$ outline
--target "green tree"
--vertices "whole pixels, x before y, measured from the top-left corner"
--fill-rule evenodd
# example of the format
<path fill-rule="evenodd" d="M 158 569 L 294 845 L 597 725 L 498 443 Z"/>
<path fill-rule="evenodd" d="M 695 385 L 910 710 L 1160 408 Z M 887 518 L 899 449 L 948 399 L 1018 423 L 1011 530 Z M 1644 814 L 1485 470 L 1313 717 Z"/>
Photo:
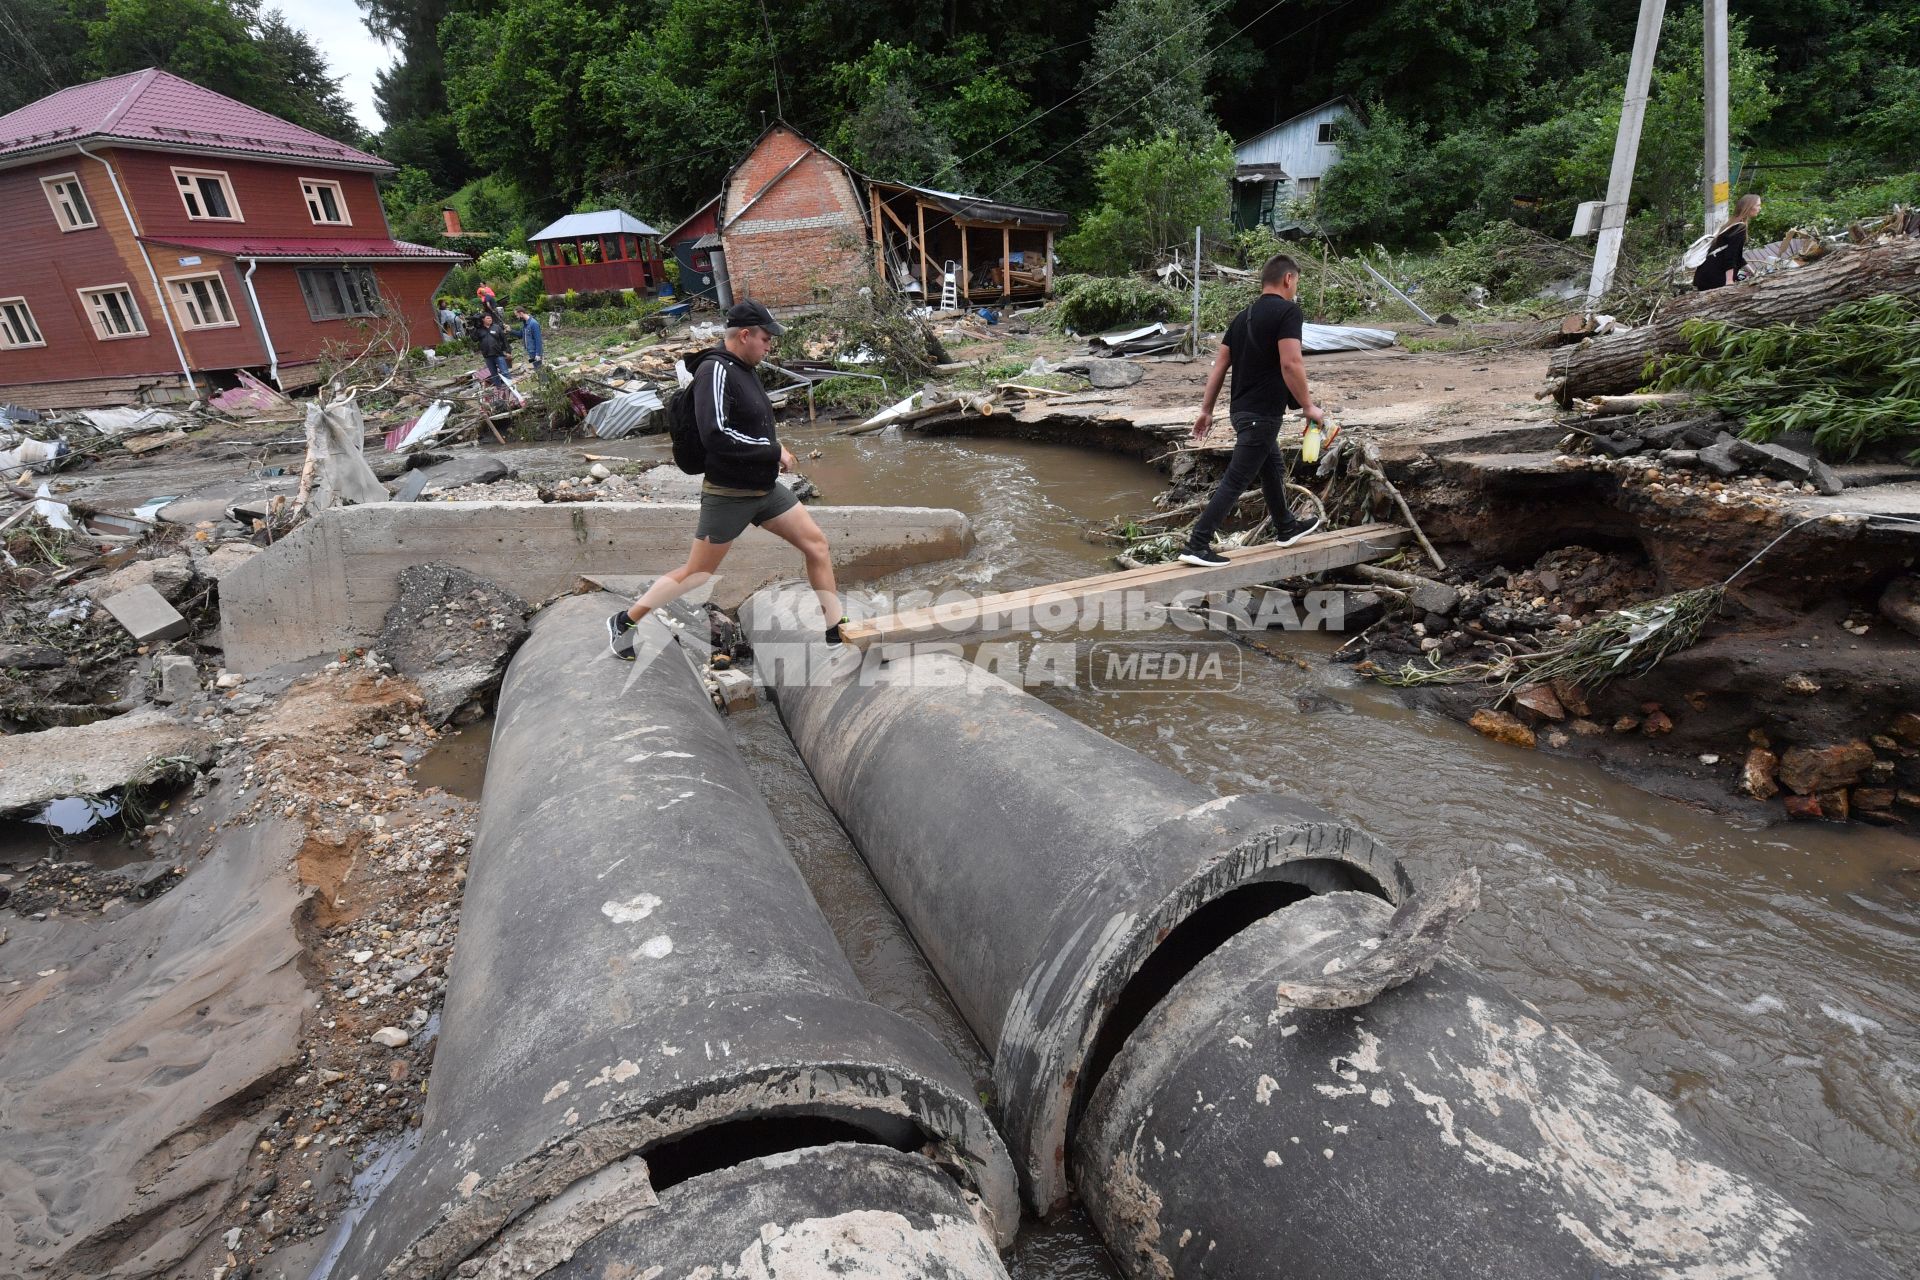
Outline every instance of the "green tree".
<path fill-rule="evenodd" d="M 0 115 L 86 78 L 86 17 L 64 0 L 0 0 Z"/>
<path fill-rule="evenodd" d="M 1234 156 L 1231 140 L 1220 132 L 1199 143 L 1169 130 L 1150 140 L 1110 145 L 1099 153 L 1095 167 L 1099 206 L 1082 219 L 1078 229 L 1059 243 L 1062 258 L 1077 269 L 1115 274 L 1149 265 L 1168 249 L 1189 243 L 1196 225 L 1213 238 L 1226 234 Z"/>
<path fill-rule="evenodd" d="M 86 60 L 90 72 L 105 77 L 155 66 L 326 135 L 357 144 L 363 137 L 335 77 L 328 75 L 325 62 L 307 37 L 272 9 L 263 14 L 251 0 L 109 0 L 86 28 Z"/>
<path fill-rule="evenodd" d="M 1209 12 L 1203 0 L 1115 0 L 1096 22 L 1090 55 L 1080 81 L 1088 128 L 1096 141 L 1151 139 L 1166 132 L 1202 144 L 1218 130 L 1206 87 L 1211 67 Z"/>

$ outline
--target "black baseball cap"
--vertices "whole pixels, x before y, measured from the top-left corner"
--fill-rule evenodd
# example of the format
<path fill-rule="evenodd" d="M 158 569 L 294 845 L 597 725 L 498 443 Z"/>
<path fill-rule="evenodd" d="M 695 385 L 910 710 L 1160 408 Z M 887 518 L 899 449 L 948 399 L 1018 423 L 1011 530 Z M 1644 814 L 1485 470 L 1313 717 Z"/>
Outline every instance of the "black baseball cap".
<path fill-rule="evenodd" d="M 727 311 L 724 324 L 727 329 L 759 327 L 776 336 L 784 333 L 784 327 L 774 319 L 767 307 L 755 301 L 745 301 L 736 304 Z"/>

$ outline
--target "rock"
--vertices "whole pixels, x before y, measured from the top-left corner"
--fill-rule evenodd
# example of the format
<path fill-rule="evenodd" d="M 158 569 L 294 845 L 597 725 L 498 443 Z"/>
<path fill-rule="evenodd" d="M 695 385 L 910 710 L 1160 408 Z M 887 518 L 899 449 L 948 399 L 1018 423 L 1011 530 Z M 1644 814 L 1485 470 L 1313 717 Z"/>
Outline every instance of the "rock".
<path fill-rule="evenodd" d="M 1730 449 L 1733 457 L 1742 464 L 1756 467 L 1765 474 L 1797 484 L 1810 483 L 1822 494 L 1831 495 L 1840 493 L 1845 486 L 1836 475 L 1817 458 L 1775 443 L 1759 443 L 1736 439 Z"/>
<path fill-rule="evenodd" d="M 1920 636 L 1920 581 L 1910 576 L 1901 576 L 1891 581 L 1879 597 L 1877 608 L 1882 617 L 1910 635 Z"/>
<path fill-rule="evenodd" d="M 1796 673 L 1786 679 L 1783 683 L 1783 687 L 1787 692 L 1800 696 L 1812 696 L 1821 692 L 1821 686 L 1803 673 Z"/>
<path fill-rule="evenodd" d="M 152 666 L 154 690 L 153 695 L 155 701 L 165 704 L 172 704 L 189 701 L 199 690 L 197 670 L 192 659 L 183 655 L 166 654 L 155 657 Z"/>
<path fill-rule="evenodd" d="M 1624 714 L 1615 720 L 1612 729 L 1615 734 L 1625 734 L 1633 732 L 1640 728 L 1641 722 L 1640 717 L 1629 714 Z"/>
<path fill-rule="evenodd" d="M 151 588 L 169 603 L 175 603 L 184 598 L 193 578 L 192 566 L 186 556 L 177 554 L 151 559 L 135 561 L 97 579 L 77 584 L 74 589 L 78 594 L 104 603 L 110 597 L 141 587 Z"/>
<path fill-rule="evenodd" d="M 1545 685 L 1528 685 L 1517 690 L 1514 696 L 1514 703 L 1550 721 L 1561 721 L 1567 717 L 1567 709 L 1551 688 Z"/>
<path fill-rule="evenodd" d="M 729 669 L 712 672 L 718 698 L 728 711 L 754 706 L 756 696 L 753 679 L 744 672 Z"/>
<path fill-rule="evenodd" d="M 1844 788 L 1834 788 L 1817 792 L 1816 796 L 1823 816 L 1829 820 L 1843 822 L 1851 818 L 1851 809 L 1848 791 Z"/>
<path fill-rule="evenodd" d="M 1487 708 L 1482 708 L 1474 712 L 1469 722 L 1472 727 L 1483 735 L 1508 745 L 1532 749 L 1537 745 L 1534 732 L 1510 713 Z"/>
<path fill-rule="evenodd" d="M 1086 371 L 1092 386 L 1097 389 L 1119 389 L 1134 385 L 1144 378 L 1145 372 L 1142 366 L 1123 359 L 1103 359 L 1090 362 Z"/>
<path fill-rule="evenodd" d="M 602 463 L 594 462 L 589 470 L 589 476 L 596 481 L 602 481 L 607 479 L 614 473 Z"/>
<path fill-rule="evenodd" d="M 1895 717 L 1888 729 L 1890 734 L 1911 746 L 1920 746 L 1920 713 L 1905 711 Z"/>
<path fill-rule="evenodd" d="M 261 548 L 242 542 L 228 542 L 221 545 L 193 565 L 195 573 L 204 580 L 218 583 L 260 552 Z"/>
<path fill-rule="evenodd" d="M 1606 734 L 1606 727 L 1589 718 L 1581 717 L 1570 721 L 1568 726 L 1576 735 L 1584 737 L 1598 737 Z"/>
<path fill-rule="evenodd" d="M 134 640 L 142 644 L 179 638 L 191 632 L 191 624 L 151 585 L 138 585 L 102 599 L 101 604 Z"/>
<path fill-rule="evenodd" d="M 1762 747 L 1756 746 L 1749 749 L 1742 768 L 1741 790 L 1750 797 L 1765 800 L 1779 793 L 1779 787 L 1776 777 L 1779 762 L 1774 753 Z"/>
<path fill-rule="evenodd" d="M 1655 710 L 1648 713 L 1644 718 L 1641 725 L 1641 732 L 1650 737 L 1661 736 L 1673 732 L 1673 721 L 1664 711 Z"/>
<path fill-rule="evenodd" d="M 1895 794 L 1892 789 L 1857 787 L 1852 792 L 1851 799 L 1853 807 L 1857 810 L 1889 810 L 1893 807 Z"/>
<path fill-rule="evenodd" d="M 48 670 L 66 666 L 66 656 L 58 649 L 44 645 L 20 644 L 0 644 L 0 669 L 29 670 Z"/>
<path fill-rule="evenodd" d="M 1696 469 L 1700 464 L 1698 450 L 1679 448 L 1669 448 L 1659 453 L 1659 461 L 1666 466 L 1679 469 Z"/>
<path fill-rule="evenodd" d="M 1581 688 L 1565 677 L 1556 677 L 1549 684 L 1551 691 L 1565 710 L 1573 716 L 1582 717 L 1590 716 L 1592 711 Z"/>
<path fill-rule="evenodd" d="M 387 1026 L 377 1029 L 369 1038 L 371 1042 L 392 1049 L 403 1047 L 409 1043 L 411 1037 L 408 1032 L 397 1027 Z"/>
<path fill-rule="evenodd" d="M 1789 794 L 1783 801 L 1788 816 L 1796 820 L 1816 820 L 1824 817 L 1819 800 L 1812 796 Z"/>
<path fill-rule="evenodd" d="M 396 602 L 389 608 L 377 647 L 395 669 L 413 679 L 426 699 L 426 717 L 435 725 L 443 724 L 467 704 L 490 699 L 512 655 L 526 636 L 529 605 L 514 594 L 459 567 L 437 561 L 405 567 L 398 577 Z"/>
<path fill-rule="evenodd" d="M 455 458 L 424 470 L 425 479 L 422 491 L 423 496 L 467 485 L 486 485 L 507 478 L 510 470 L 503 461 L 489 455 L 471 454 Z"/>
<path fill-rule="evenodd" d="M 1697 452 L 1695 461 L 1698 468 L 1724 479 L 1734 477 L 1740 473 L 1741 465 L 1736 456 L 1734 448 L 1736 442 L 1731 436 L 1723 435 L 1720 441 Z"/>
<path fill-rule="evenodd" d="M 223 671 L 216 677 L 215 687 L 220 690 L 234 690 L 245 684 L 247 678 L 244 674 Z"/>
<path fill-rule="evenodd" d="M 1871 747 L 1862 740 L 1848 743 L 1812 748 L 1790 748 L 1781 755 L 1778 779 L 1787 789 L 1802 795 L 1825 792 L 1850 786 L 1869 770 L 1875 759 Z"/>
<path fill-rule="evenodd" d="M 179 760 L 184 762 L 165 771 L 184 774 L 210 761 L 213 738 L 208 733 L 180 724 L 156 709 L 147 708 L 117 718 L 0 737 L 0 816 L 35 807 L 63 797 L 100 795 L 136 780 L 152 781 L 150 762 Z"/>
<path fill-rule="evenodd" d="M 1920 809 L 1920 793 L 1902 790 L 1895 792 L 1895 804 L 1907 808 Z"/>
<path fill-rule="evenodd" d="M 427 966 L 420 963 L 403 967 L 393 972 L 392 980 L 396 987 L 409 984 L 426 972 Z"/>

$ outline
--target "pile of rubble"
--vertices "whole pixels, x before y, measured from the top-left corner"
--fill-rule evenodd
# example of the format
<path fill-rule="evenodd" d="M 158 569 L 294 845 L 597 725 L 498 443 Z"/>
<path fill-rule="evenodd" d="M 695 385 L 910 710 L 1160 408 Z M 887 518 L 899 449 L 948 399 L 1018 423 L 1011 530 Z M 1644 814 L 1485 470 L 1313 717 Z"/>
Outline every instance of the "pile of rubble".
<path fill-rule="evenodd" d="M 1707 479 L 1729 480 L 1742 476 L 1760 476 L 1804 492 L 1832 495 L 1844 490 L 1844 481 L 1813 452 L 1810 436 L 1787 443 L 1749 441 L 1734 434 L 1740 424 L 1718 415 L 1667 417 L 1641 413 L 1616 413 L 1566 420 L 1572 430 L 1561 442 L 1562 452 L 1613 458 L 1638 457 L 1666 468 L 1695 472 Z"/>

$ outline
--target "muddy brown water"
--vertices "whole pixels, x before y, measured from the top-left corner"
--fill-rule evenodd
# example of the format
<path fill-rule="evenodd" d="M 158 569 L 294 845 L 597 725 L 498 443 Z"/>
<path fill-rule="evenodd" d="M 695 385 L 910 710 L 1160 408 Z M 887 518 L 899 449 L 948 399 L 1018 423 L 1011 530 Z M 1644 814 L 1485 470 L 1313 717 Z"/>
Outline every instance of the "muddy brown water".
<path fill-rule="evenodd" d="M 1483 878 L 1483 905 L 1457 942 L 1462 953 L 1678 1112 L 1734 1165 L 1774 1186 L 1804 1210 L 1908 1271 L 1920 1270 L 1920 842 L 1876 830 L 1802 826 L 1751 829 L 1645 793 L 1586 763 L 1505 749 L 1319 659 L 1339 642 L 1325 635 L 1268 633 L 1263 642 L 1309 659 L 1306 669 L 1247 650 L 1236 691 L 1163 695 L 1054 687 L 1036 691 L 1080 720 L 1222 793 L 1276 791 L 1298 795 L 1374 832 L 1424 873 L 1475 865 Z M 1030 442 L 881 435 L 847 440 L 804 427 L 787 435 L 817 485 L 825 502 L 947 505 L 972 515 L 979 545 L 969 558 L 871 583 L 881 591 L 1014 588 L 1106 571 L 1108 549 L 1083 537 L 1085 530 L 1146 509 L 1163 480 L 1138 461 Z M 819 901 L 873 997 L 930 1027 L 986 1084 L 988 1062 L 813 786 L 769 707 L 734 718 L 744 751 Z M 1118 1275 L 1080 1216 L 1026 1227 L 1008 1263 L 1018 1280 L 1090 1280 Z"/>

